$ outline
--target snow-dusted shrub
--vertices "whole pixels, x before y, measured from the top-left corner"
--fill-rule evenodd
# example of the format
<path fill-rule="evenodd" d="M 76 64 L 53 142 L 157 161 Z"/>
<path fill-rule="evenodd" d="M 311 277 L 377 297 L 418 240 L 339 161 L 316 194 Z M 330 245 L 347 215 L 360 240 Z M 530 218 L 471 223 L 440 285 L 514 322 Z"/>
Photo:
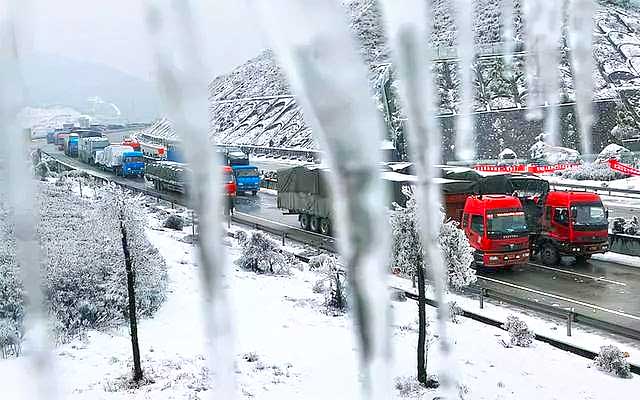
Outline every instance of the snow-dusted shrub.
<path fill-rule="evenodd" d="M 555 175 L 566 179 L 583 180 L 609 181 L 626 178 L 630 176 L 611 169 L 607 163 L 589 163 L 588 164 L 584 164 L 568 169 L 556 172 Z"/>
<path fill-rule="evenodd" d="M 511 345 L 523 347 L 529 347 L 533 343 L 534 337 L 534 333 L 530 330 L 525 322 L 521 320 L 516 316 L 512 315 L 509 315 L 503 327 L 509 333 L 510 337 L 510 341 Z"/>
<path fill-rule="evenodd" d="M 46 260 L 43 277 L 43 284 L 49 311 L 54 319 L 54 325 L 62 341 L 66 336 L 77 334 L 88 327 L 99 328 L 123 321 L 127 314 L 128 298 L 119 218 L 121 208 L 136 276 L 135 285 L 138 311 L 140 316 L 149 316 L 164 302 L 167 278 L 164 261 L 157 251 L 147 240 L 145 234 L 146 220 L 145 215 L 135 199 L 127 198 L 121 193 L 110 187 L 96 189 L 96 199 L 82 199 L 59 186 L 42 184 L 38 197 L 40 220 L 37 228 Z M 0 305 L 0 318 L 8 318 L 19 324 L 22 319 L 22 289 L 17 280 L 14 237 L 5 217 L 0 222 L 0 231 L 5 232 L 0 249 Z"/>
<path fill-rule="evenodd" d="M 597 368 L 602 371 L 623 378 L 631 378 L 630 366 L 625 357 L 624 353 L 615 346 L 610 345 L 608 346 L 601 346 L 599 354 L 594 358 L 594 363 Z"/>
<path fill-rule="evenodd" d="M 404 291 L 400 290 L 392 289 L 391 292 L 391 299 L 392 301 L 401 302 L 405 302 L 407 301 L 407 297 Z"/>
<path fill-rule="evenodd" d="M 335 269 L 337 264 L 337 259 L 330 255 L 324 253 L 309 258 L 308 266 L 310 271 L 322 272 L 331 271 Z"/>
<path fill-rule="evenodd" d="M 166 219 L 163 224 L 163 227 L 171 229 L 180 231 L 183 229 L 184 225 L 184 220 L 180 215 L 172 214 L 166 218 Z"/>
<path fill-rule="evenodd" d="M 536 162 L 552 165 L 569 162 L 578 162 L 580 159 L 580 155 L 577 150 L 559 146 L 552 146 L 544 141 L 546 134 L 541 134 L 536 138 L 537 142 L 530 147 L 529 152 L 530 160 Z"/>
<path fill-rule="evenodd" d="M 640 221 L 636 215 L 630 219 L 626 219 L 621 217 L 618 217 L 613 220 L 612 231 L 615 233 L 633 235 L 640 236 Z"/>
<path fill-rule="evenodd" d="M 448 303 L 449 314 L 449 318 L 451 322 L 455 323 L 459 323 L 460 322 L 459 317 L 463 315 L 464 314 L 464 310 L 460 307 L 459 307 L 455 301 L 452 301 Z"/>
<path fill-rule="evenodd" d="M 242 253 L 237 262 L 241 268 L 259 273 L 266 273 L 280 275 L 285 275 L 289 273 L 289 260 L 284 254 L 279 244 L 260 231 L 254 231 L 249 234 L 247 238 L 239 242 L 242 248 Z"/>
<path fill-rule="evenodd" d="M 399 392 L 400 397 L 405 398 L 420 398 L 423 394 L 426 388 L 419 382 L 415 376 L 402 376 L 395 378 L 395 389 Z"/>
<path fill-rule="evenodd" d="M 6 358 L 10 356 L 19 356 L 21 351 L 21 337 L 20 328 L 12 319 L 0 319 L 0 358 Z"/>
<path fill-rule="evenodd" d="M 404 191 L 407 198 L 406 208 L 397 205 L 391 213 L 390 220 L 392 228 L 392 260 L 391 268 L 399 270 L 403 276 L 414 276 L 416 265 L 424 262 L 424 251 L 418 233 L 418 229 L 415 198 L 411 191 Z M 438 242 L 448 273 L 447 278 L 449 287 L 458 290 L 476 281 L 475 271 L 470 267 L 473 260 L 473 251 L 464 233 L 453 220 L 441 223 Z"/>

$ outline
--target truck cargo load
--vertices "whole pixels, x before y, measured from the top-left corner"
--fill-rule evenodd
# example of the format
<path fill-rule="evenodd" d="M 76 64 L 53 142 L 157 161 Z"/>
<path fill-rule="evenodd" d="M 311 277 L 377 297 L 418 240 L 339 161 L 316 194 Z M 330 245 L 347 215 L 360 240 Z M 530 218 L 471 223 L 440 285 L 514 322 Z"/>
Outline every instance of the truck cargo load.
<path fill-rule="evenodd" d="M 83 162 L 93 165 L 95 162 L 96 151 L 102 150 L 106 147 L 110 145 L 108 138 L 98 137 L 87 137 L 79 139 L 78 154 L 78 158 Z"/>
<path fill-rule="evenodd" d="M 159 161 L 155 162 L 147 163 L 145 170 L 145 177 L 148 181 L 152 182 L 156 190 L 167 190 L 185 193 L 187 184 L 191 172 L 186 164 L 169 161 Z"/>

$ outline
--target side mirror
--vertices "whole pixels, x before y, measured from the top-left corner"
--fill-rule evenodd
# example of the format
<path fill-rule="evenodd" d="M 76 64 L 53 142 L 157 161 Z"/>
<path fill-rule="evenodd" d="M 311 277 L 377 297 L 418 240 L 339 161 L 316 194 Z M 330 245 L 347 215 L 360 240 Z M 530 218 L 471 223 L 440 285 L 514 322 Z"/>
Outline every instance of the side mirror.
<path fill-rule="evenodd" d="M 609 219 L 609 210 L 607 209 L 605 209 L 605 218 L 608 219 Z"/>

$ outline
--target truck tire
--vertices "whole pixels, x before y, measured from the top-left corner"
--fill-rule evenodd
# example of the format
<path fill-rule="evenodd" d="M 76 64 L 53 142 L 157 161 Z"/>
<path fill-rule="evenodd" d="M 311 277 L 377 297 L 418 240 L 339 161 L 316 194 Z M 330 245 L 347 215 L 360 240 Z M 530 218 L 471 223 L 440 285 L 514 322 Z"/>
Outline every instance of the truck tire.
<path fill-rule="evenodd" d="M 331 233 L 331 224 L 329 219 L 327 218 L 322 218 L 320 222 L 320 228 L 319 232 L 323 235 L 329 236 Z"/>
<path fill-rule="evenodd" d="M 541 259 L 542 263 L 547 266 L 554 266 L 558 264 L 560 260 L 560 255 L 556 247 L 552 243 L 548 242 L 541 246 L 539 254 Z"/>
<path fill-rule="evenodd" d="M 312 216 L 310 219 L 310 230 L 314 232 L 320 232 L 320 222 L 321 218 L 316 216 Z"/>
<path fill-rule="evenodd" d="M 255 189 L 253 192 L 252 190 L 252 195 L 255 196 L 257 195 L 257 191 Z"/>
<path fill-rule="evenodd" d="M 310 215 L 304 213 L 299 215 L 299 221 L 301 228 L 305 230 L 309 230 L 310 228 Z"/>

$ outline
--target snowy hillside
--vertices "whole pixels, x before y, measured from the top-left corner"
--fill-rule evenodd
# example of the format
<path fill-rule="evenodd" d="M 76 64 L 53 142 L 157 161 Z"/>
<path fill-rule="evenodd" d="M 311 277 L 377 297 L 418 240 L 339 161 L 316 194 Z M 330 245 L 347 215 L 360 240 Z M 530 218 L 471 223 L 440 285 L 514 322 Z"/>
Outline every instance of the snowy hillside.
<path fill-rule="evenodd" d="M 294 147 L 315 148 L 310 129 L 290 92 L 282 71 L 271 51 L 267 50 L 227 74 L 215 78 L 210 85 L 210 130 L 213 141 L 232 144 L 249 144 L 265 146 L 272 142 L 279 147 Z M 525 54 L 520 54 L 513 57 L 514 74 L 508 74 L 502 56 L 502 27 L 501 2 L 497 0 L 474 0 L 474 17 L 475 49 L 479 56 L 476 63 L 474 82 L 475 92 L 473 108 L 477 112 L 490 114 L 478 115 L 476 122 L 480 138 L 485 137 L 487 143 L 479 142 L 479 153 L 485 157 L 495 157 L 501 149 L 483 148 L 497 141 L 491 126 L 498 118 L 508 118 L 511 126 L 504 132 L 506 145 L 520 152 L 533 144 L 541 129 L 541 125 L 528 122 L 523 108 L 527 106 L 527 85 L 525 77 Z M 621 98 L 624 114 L 639 121 L 640 97 L 637 88 L 640 82 L 640 11 L 601 2 L 595 15 L 594 52 L 596 63 L 593 73 L 594 99 L 598 101 L 594 134 L 599 137 L 593 142 L 602 147 L 609 143 L 611 130 L 615 127 L 617 106 L 613 100 Z M 447 121 L 458 112 L 460 94 L 456 48 L 456 32 L 449 1 L 433 0 L 435 20 L 432 36 L 435 78 L 440 98 L 440 114 L 445 134 L 445 151 L 452 123 Z M 360 44 L 363 57 L 369 67 L 372 95 L 380 101 L 382 87 L 386 88 L 392 101 L 395 94 L 394 78 L 388 67 L 389 51 L 381 24 L 381 13 L 374 0 L 343 0 L 352 28 Z M 575 147 L 575 113 L 570 103 L 575 99 L 568 50 L 565 44 L 561 49 L 560 78 L 561 102 L 569 104 L 561 110 L 561 128 L 566 147 Z M 515 35 L 516 51 L 522 51 L 523 38 L 520 2 L 516 0 Z M 398 116 L 394 116 L 390 122 L 390 138 L 394 139 L 400 129 Z M 505 111 L 500 116 L 493 111 Z"/>

